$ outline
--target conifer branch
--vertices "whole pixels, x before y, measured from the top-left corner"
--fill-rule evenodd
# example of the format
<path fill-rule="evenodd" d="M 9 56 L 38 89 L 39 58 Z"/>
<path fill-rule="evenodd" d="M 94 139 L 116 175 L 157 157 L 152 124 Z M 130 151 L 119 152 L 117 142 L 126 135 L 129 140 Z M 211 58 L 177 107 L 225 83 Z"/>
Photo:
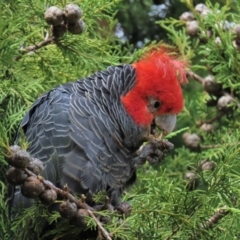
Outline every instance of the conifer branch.
<path fill-rule="evenodd" d="M 207 149 L 218 148 L 221 146 L 218 144 L 212 144 L 208 145 L 200 145 L 201 150 L 202 149 Z"/>
<path fill-rule="evenodd" d="M 19 61 L 22 57 L 23 55 L 28 53 L 30 52 L 34 52 L 39 49 L 50 44 L 56 43 L 56 39 L 53 35 L 52 37 L 48 37 L 46 38 L 41 42 L 31 46 L 29 46 L 23 49 L 19 50 L 19 52 L 21 55 L 15 57 L 14 59 L 15 61 Z"/>
<path fill-rule="evenodd" d="M 228 215 L 230 211 L 223 209 L 218 209 L 206 222 L 201 225 L 199 231 L 204 230 L 206 230 L 213 227 L 223 218 L 227 215 Z M 180 227 L 176 227 L 167 238 L 164 239 L 166 240 L 170 240 L 180 229 Z M 194 237 L 189 238 L 189 240 L 194 240 L 199 238 L 200 236 L 200 232 L 197 232 Z"/>
<path fill-rule="evenodd" d="M 187 71 L 187 76 L 188 76 L 202 84 L 203 84 L 204 80 L 204 79 L 197 74 L 190 70 Z"/>
<path fill-rule="evenodd" d="M 202 149 L 206 149 L 219 148 L 221 146 L 229 147 L 230 146 L 235 146 L 233 145 L 237 146 L 240 145 L 240 142 L 229 142 L 231 143 L 223 144 L 214 144 L 204 145 L 200 145 L 201 150 Z"/>
<path fill-rule="evenodd" d="M 24 170 L 27 175 L 40 179 L 46 188 L 52 189 L 56 191 L 58 196 L 64 199 L 67 199 L 75 203 L 78 207 L 79 208 L 86 209 L 88 213 L 94 220 L 101 231 L 101 233 L 99 230 L 99 234 L 102 233 L 107 240 L 112 240 L 111 236 L 110 235 L 105 229 L 102 225 L 102 224 L 95 216 L 93 212 L 95 210 L 87 204 L 86 204 L 84 200 L 79 200 L 69 193 L 67 189 L 61 190 L 63 189 L 58 188 L 49 181 L 44 180 L 41 176 L 38 176 L 36 175 L 28 169 L 26 167 Z"/>
<path fill-rule="evenodd" d="M 210 124 L 216 121 L 221 119 L 226 113 L 227 112 L 220 112 L 218 115 L 209 120 L 203 121 L 198 121 L 200 122 L 196 124 L 199 126 L 200 126 L 205 123 Z"/>
<path fill-rule="evenodd" d="M 218 209 L 205 223 L 201 225 L 201 229 L 206 229 L 211 228 L 216 224 L 224 217 L 230 213 L 231 212 L 225 209 Z"/>
<path fill-rule="evenodd" d="M 90 209 L 87 209 L 87 210 L 89 214 L 95 221 L 102 233 L 106 238 L 108 240 L 112 240 L 111 236 L 110 235 L 103 227 L 100 221 L 98 220 Z"/>
<path fill-rule="evenodd" d="M 178 227 L 174 229 L 169 236 L 164 239 L 166 240 L 170 240 L 172 236 L 174 236 L 180 229 L 180 227 Z"/>
<path fill-rule="evenodd" d="M 66 186 L 63 190 L 57 187 L 49 181 L 48 180 L 44 180 L 44 178 L 39 175 L 38 176 L 28 169 L 26 168 L 25 167 L 24 172 L 29 176 L 31 176 L 36 178 L 40 180 L 46 188 L 52 189 L 56 191 L 57 194 L 60 198 L 70 200 L 70 201 L 75 203 L 76 204 L 78 208 L 88 209 L 92 211 L 94 211 L 95 210 L 88 205 L 83 200 L 79 200 L 70 193 L 69 192 L 67 187 Z"/>
<path fill-rule="evenodd" d="M 206 222 L 201 225 L 199 230 L 195 235 L 194 237 L 189 238 L 189 240 L 192 240 L 199 239 L 200 235 L 201 237 L 200 232 L 203 230 L 207 230 L 214 227 L 217 223 L 227 215 L 231 212 L 225 209 L 218 209 Z"/>
<path fill-rule="evenodd" d="M 59 188 L 49 181 L 44 179 L 41 175 L 37 175 L 27 168 L 29 164 L 33 161 L 33 159 L 27 151 L 21 149 L 17 146 L 12 146 L 14 147 L 10 147 L 11 152 L 9 157 L 8 160 L 12 165 L 16 165 L 14 167 L 26 173 L 28 177 L 32 177 L 41 181 L 45 188 L 46 189 L 50 189 L 54 190 L 61 199 L 68 200 L 71 202 L 75 203 L 79 210 L 80 209 L 85 209 L 91 218 L 93 218 L 97 225 L 99 229 L 99 233 L 101 232 L 106 239 L 108 240 L 112 240 L 112 238 L 105 228 L 103 227 L 101 222 L 97 219 L 93 212 L 96 212 L 94 208 L 90 207 L 85 201 L 85 196 L 82 195 L 81 201 L 75 197 L 70 193 L 69 192 L 67 186 L 62 189 Z M 24 159 L 25 168 L 21 168 L 15 164 L 22 160 L 23 161 Z"/>

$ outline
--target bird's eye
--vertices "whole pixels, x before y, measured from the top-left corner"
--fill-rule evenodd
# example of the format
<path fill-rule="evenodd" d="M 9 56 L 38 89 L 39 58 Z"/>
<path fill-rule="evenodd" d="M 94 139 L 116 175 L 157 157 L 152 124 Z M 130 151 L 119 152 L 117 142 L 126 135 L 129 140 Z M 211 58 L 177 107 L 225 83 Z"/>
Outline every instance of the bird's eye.
<path fill-rule="evenodd" d="M 155 107 L 156 109 L 160 107 L 160 105 L 161 105 L 159 101 L 155 101 L 154 105 L 154 109 Z"/>

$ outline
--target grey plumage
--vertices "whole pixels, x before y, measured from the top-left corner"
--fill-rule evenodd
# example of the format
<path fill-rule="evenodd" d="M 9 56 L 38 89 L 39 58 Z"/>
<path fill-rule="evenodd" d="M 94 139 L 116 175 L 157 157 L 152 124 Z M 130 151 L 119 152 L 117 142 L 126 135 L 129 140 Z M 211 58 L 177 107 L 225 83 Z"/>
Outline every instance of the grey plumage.
<path fill-rule="evenodd" d="M 125 64 L 120 66 L 110 67 L 104 71 L 100 71 L 87 78 L 75 82 L 62 85 L 48 92 L 40 97 L 33 105 L 22 121 L 21 126 L 26 136 L 27 141 L 30 143 L 28 151 L 33 157 L 37 157 L 44 162 L 45 169 L 43 173 L 43 177 L 60 187 L 67 185 L 72 192 L 82 194 L 86 194 L 89 204 L 92 200 L 92 194 L 102 191 L 107 191 L 113 205 L 119 204 L 119 199 L 123 189 L 134 181 L 136 177 L 135 169 L 131 168 L 131 161 L 134 157 L 136 151 L 144 141 L 149 129 L 136 125 L 131 118 L 126 112 L 124 107 L 121 102 L 121 97 L 134 87 L 136 75 L 134 68 L 130 65 Z M 19 188 L 15 188 L 10 205 L 13 207 L 18 205 L 22 200 L 27 206 L 31 203 L 20 194 Z"/>

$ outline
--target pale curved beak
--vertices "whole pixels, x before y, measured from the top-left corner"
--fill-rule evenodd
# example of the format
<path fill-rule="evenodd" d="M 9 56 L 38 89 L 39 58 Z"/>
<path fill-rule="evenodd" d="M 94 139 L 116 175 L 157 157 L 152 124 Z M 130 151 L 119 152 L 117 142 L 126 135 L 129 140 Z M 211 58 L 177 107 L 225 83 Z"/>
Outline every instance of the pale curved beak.
<path fill-rule="evenodd" d="M 177 118 L 175 114 L 171 114 L 167 115 L 163 115 L 157 116 L 154 120 L 156 127 L 160 129 L 162 132 L 161 137 L 163 137 L 167 135 L 173 131 L 175 127 Z"/>

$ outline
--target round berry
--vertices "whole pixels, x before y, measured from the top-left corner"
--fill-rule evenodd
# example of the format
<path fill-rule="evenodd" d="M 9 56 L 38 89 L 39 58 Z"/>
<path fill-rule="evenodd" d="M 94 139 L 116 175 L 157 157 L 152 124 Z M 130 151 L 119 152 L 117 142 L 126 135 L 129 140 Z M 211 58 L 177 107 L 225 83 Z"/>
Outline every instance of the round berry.
<path fill-rule="evenodd" d="M 199 30 L 199 26 L 198 21 L 194 20 L 192 21 L 188 21 L 186 24 L 186 31 L 188 35 L 192 36 L 196 36 L 198 34 Z"/>
<path fill-rule="evenodd" d="M 236 38 L 239 39 L 240 39 L 240 24 L 236 24 L 233 28 L 233 33 L 236 34 Z"/>
<path fill-rule="evenodd" d="M 75 203 L 67 201 L 66 201 L 62 203 L 61 202 L 59 209 L 60 215 L 64 218 L 70 219 L 71 218 L 77 213 L 77 205 Z"/>
<path fill-rule="evenodd" d="M 203 86 L 204 90 L 210 94 L 214 94 L 219 92 L 220 89 L 221 91 L 221 86 L 220 84 L 216 82 L 215 77 L 213 75 L 209 75 L 204 78 Z"/>
<path fill-rule="evenodd" d="M 75 23 L 81 18 L 83 13 L 82 12 L 81 8 L 78 5 L 74 4 L 68 4 L 64 9 L 64 13 L 65 21 L 68 23 Z"/>
<path fill-rule="evenodd" d="M 195 19 L 195 18 L 192 12 L 184 12 L 184 14 L 183 12 L 179 18 L 180 20 L 185 21 L 191 21 Z"/>
<path fill-rule="evenodd" d="M 230 109 L 228 105 L 233 101 L 233 97 L 229 95 L 225 95 L 225 96 L 220 97 L 217 104 L 218 109 L 222 111 L 228 111 Z"/>
<path fill-rule="evenodd" d="M 187 133 L 186 132 L 183 136 L 184 143 L 186 147 L 192 150 L 198 150 L 200 146 L 201 139 L 197 134 L 193 133 L 194 134 Z"/>
<path fill-rule="evenodd" d="M 83 229 L 85 229 L 87 226 L 87 222 L 85 217 L 89 216 L 89 214 L 87 210 L 85 209 L 78 209 L 75 215 L 73 216 L 72 221 L 72 223 L 73 221 L 75 225 L 82 228 Z"/>
<path fill-rule="evenodd" d="M 42 173 L 44 169 L 44 167 L 43 162 L 36 158 L 32 158 L 32 162 L 31 160 L 29 167 L 27 168 L 35 174 L 38 175 Z"/>
<path fill-rule="evenodd" d="M 214 171 L 214 170 L 216 167 L 216 163 L 212 161 L 210 161 L 207 159 L 204 160 L 199 163 L 199 166 L 200 170 L 205 171 Z"/>
<path fill-rule="evenodd" d="M 14 168 L 16 167 L 11 167 L 7 170 L 6 175 L 6 177 L 8 182 L 13 185 L 19 185 L 23 183 L 24 183 L 24 182 L 27 178 L 28 177 L 26 173 L 25 175 L 25 172 L 21 170 Z"/>
<path fill-rule="evenodd" d="M 85 25 L 84 21 L 80 19 L 80 20 L 75 23 L 69 23 L 67 26 L 69 32 L 73 34 L 80 34 L 84 31 L 85 27 Z"/>
<path fill-rule="evenodd" d="M 200 180 L 197 175 L 193 172 L 188 172 L 184 174 L 183 178 L 186 185 L 186 189 L 189 191 L 193 191 L 193 190 L 197 189 L 198 185 L 199 187 L 200 181 Z"/>
<path fill-rule="evenodd" d="M 50 6 L 52 7 L 49 7 L 46 11 L 44 15 L 44 17 L 47 23 L 54 26 L 59 25 L 63 22 L 63 11 L 59 8 L 55 6 Z"/>
<path fill-rule="evenodd" d="M 233 40 L 233 45 L 239 52 L 240 50 L 240 39 L 235 39 L 237 40 Z"/>
<path fill-rule="evenodd" d="M 47 189 L 43 191 L 39 196 L 39 200 L 45 205 L 50 205 L 54 203 L 57 198 L 57 194 L 55 190 L 51 189 Z"/>
<path fill-rule="evenodd" d="M 195 7 L 195 9 L 198 13 L 202 13 L 204 10 L 208 10 L 207 6 L 205 4 L 201 3 L 197 4 Z"/>
<path fill-rule="evenodd" d="M 23 184 L 21 188 L 21 191 L 22 195 L 28 198 L 37 198 L 44 190 L 45 189 L 42 182 L 38 179 L 35 177 L 29 176 Z"/>
<path fill-rule="evenodd" d="M 204 132 L 209 133 L 213 132 L 214 128 L 215 127 L 211 124 L 205 123 L 201 125 L 200 130 Z"/>
<path fill-rule="evenodd" d="M 9 164 L 17 168 L 25 168 L 29 166 L 31 161 L 31 157 L 29 153 L 26 151 L 21 149 L 19 146 L 15 145 L 10 147 L 11 153 L 8 159 Z"/>

